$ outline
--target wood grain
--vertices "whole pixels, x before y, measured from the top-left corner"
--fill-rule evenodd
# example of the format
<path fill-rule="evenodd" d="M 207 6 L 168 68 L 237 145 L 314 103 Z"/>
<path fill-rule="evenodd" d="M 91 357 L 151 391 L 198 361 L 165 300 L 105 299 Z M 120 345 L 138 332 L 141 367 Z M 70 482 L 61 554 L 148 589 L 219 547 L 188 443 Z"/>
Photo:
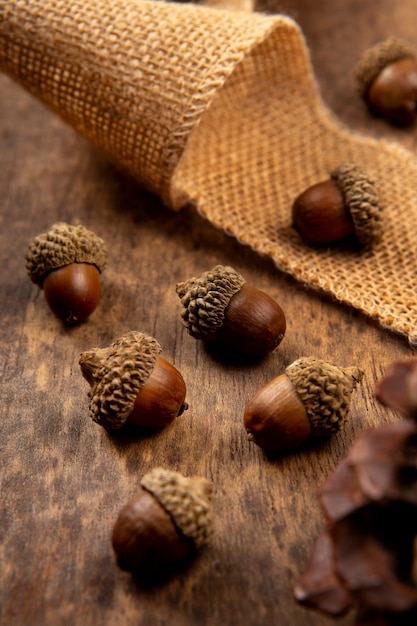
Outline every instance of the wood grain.
<path fill-rule="evenodd" d="M 17 626 L 116 625 L 169 626 L 323 626 L 336 622 L 300 607 L 292 599 L 291 586 L 302 571 L 323 521 L 317 498 L 318 487 L 345 454 L 359 430 L 399 418 L 378 405 L 373 396 L 374 385 L 390 361 L 410 357 L 416 352 L 401 338 L 391 335 L 358 313 L 307 290 L 275 270 L 272 264 L 209 225 L 190 208 L 174 215 L 131 180 L 120 173 L 77 134 L 5 76 L 0 76 L 0 256 L 1 313 L 0 320 L 0 458 L 1 465 L 0 622 Z M 189 566 L 161 586 L 143 588 L 116 567 L 109 537 L 119 509 L 137 489 L 142 474 L 157 465 L 210 478 L 214 484 L 215 534 L 213 540 Z M 87 418 L 87 386 L 78 367 L 79 354 L 88 348 L 106 345 L 131 328 L 153 334 L 162 345 L 162 355 L 177 366 L 187 382 L 189 410 L 163 431 L 148 434 L 111 436 Z M 365 379 L 354 396 L 350 421 L 344 432 L 330 440 L 278 457 L 271 457 L 246 439 L 242 421 L 245 404 L 254 392 L 301 354 L 323 358 L 340 365 L 357 365 L 365 371 Z M 413 1 L 407 0 L 395 6 L 386 0 L 379 3 L 376 16 L 370 3 L 346 0 L 337 3 L 288 0 L 262 6 L 264 10 L 283 10 L 296 18 L 305 32 L 325 100 L 345 122 L 356 129 L 396 140 L 417 151 L 417 132 L 392 129 L 370 116 L 352 90 L 349 73 L 361 49 L 394 32 L 415 41 Z M 261 361 L 226 360 L 190 337 L 182 327 L 175 283 L 211 268 L 218 263 L 233 265 L 250 282 L 276 298 L 287 315 L 287 333 L 278 351 Z M 31 239 L 57 221 L 81 222 L 106 240 L 110 250 L 100 305 L 87 323 L 68 330 L 49 312 L 41 291 L 30 282 L 24 268 L 24 255 Z M 337 621 L 341 626 L 351 623 L 351 615 Z"/>

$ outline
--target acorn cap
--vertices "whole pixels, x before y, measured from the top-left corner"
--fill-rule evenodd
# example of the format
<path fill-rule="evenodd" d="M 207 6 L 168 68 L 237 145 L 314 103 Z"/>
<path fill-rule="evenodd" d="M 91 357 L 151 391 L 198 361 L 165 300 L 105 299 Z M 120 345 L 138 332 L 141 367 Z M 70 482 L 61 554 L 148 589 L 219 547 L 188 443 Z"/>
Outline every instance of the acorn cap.
<path fill-rule="evenodd" d="M 381 71 L 389 64 L 405 58 L 417 58 L 417 50 L 408 41 L 395 37 L 389 37 L 365 51 L 359 60 L 355 69 L 355 77 L 358 90 L 361 96 L 365 98 L 368 90 Z"/>
<path fill-rule="evenodd" d="M 366 245 L 379 238 L 381 231 L 381 213 L 378 195 L 375 189 L 373 180 L 355 164 L 351 163 L 343 163 L 331 172 L 331 177 L 339 187 L 343 197 L 344 203 L 350 214 L 353 221 L 356 237 L 362 245 Z"/>
<path fill-rule="evenodd" d="M 169 514 L 178 530 L 186 537 L 192 540 L 197 549 L 206 543 L 212 534 L 212 516 L 211 507 L 212 483 L 206 479 L 198 476 L 186 477 L 179 473 L 161 468 L 155 468 L 148 473 L 144 475 L 141 481 L 141 486 L 152 494 Z"/>
<path fill-rule="evenodd" d="M 26 268 L 32 281 L 41 286 L 47 273 L 58 268 L 74 263 L 88 263 L 96 266 L 100 273 L 104 270 L 107 260 L 107 249 L 104 241 L 95 234 L 81 225 L 71 225 L 61 222 L 52 226 L 48 232 L 38 235 L 30 245 L 26 257 Z"/>
<path fill-rule="evenodd" d="M 176 285 L 176 290 L 184 309 L 182 313 L 183 322 L 188 331 L 193 337 L 207 341 L 214 341 L 216 333 L 222 326 L 225 314 L 225 310 L 231 299 L 241 288 L 246 281 L 236 270 L 229 266 L 216 265 L 211 271 L 204 272 L 199 278 L 192 278 Z"/>
<path fill-rule="evenodd" d="M 91 387 L 89 394 L 90 402 L 89 409 L 90 417 L 97 423 L 108 429 L 117 429 L 121 428 L 132 411 L 135 399 L 153 370 L 161 350 L 160 344 L 152 337 L 137 331 L 131 331 L 117 340 L 107 348 L 96 348 L 85 352 L 80 355 L 79 363 L 84 377 L 89 383 Z"/>
<path fill-rule="evenodd" d="M 350 397 L 357 384 L 363 378 L 363 372 L 355 367 L 342 368 L 313 357 L 301 357 L 288 366 L 285 370 L 304 406 L 315 436 L 326 435 L 338 432 L 346 421 L 350 406 Z"/>

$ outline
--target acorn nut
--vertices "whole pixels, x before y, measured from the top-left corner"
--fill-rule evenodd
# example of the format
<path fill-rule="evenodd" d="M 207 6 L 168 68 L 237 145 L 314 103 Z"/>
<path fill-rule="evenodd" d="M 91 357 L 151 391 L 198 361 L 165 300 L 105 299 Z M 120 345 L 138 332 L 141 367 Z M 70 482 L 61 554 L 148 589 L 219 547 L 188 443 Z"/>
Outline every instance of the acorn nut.
<path fill-rule="evenodd" d="M 236 270 L 229 266 L 216 265 L 211 271 L 204 272 L 199 278 L 193 278 L 177 284 L 176 291 L 184 308 L 182 315 L 183 322 L 191 336 L 209 343 L 214 343 L 238 353 L 249 356 L 263 356 L 271 352 L 281 343 L 286 331 L 286 321 L 284 313 L 276 301 L 266 293 L 249 284 Z"/>
<path fill-rule="evenodd" d="M 81 225 L 75 226 L 60 222 L 52 226 L 48 232 L 37 236 L 30 245 L 26 258 L 26 268 L 32 281 L 43 289 L 47 303 L 53 312 L 67 324 L 73 324 L 84 321 L 93 313 L 99 301 L 101 291 L 100 276 L 107 262 L 107 249 L 103 240 Z"/>
<path fill-rule="evenodd" d="M 363 372 L 356 367 L 342 368 L 313 357 L 301 357 L 288 366 L 284 373 L 271 380 L 259 390 L 248 403 L 244 412 L 244 425 L 248 434 L 248 439 L 267 451 L 278 452 L 292 449 L 306 442 L 309 438 L 334 434 L 341 430 L 345 423 L 349 412 L 351 395 L 357 384 L 363 378 Z"/>
<path fill-rule="evenodd" d="M 121 510 L 113 528 L 112 543 L 118 565 L 122 569 L 148 581 L 171 573 L 210 540 L 213 528 L 211 502 L 212 492 L 212 483 L 200 476 L 186 477 L 179 473 L 161 468 L 155 468 L 142 477 L 140 490 Z"/>
<path fill-rule="evenodd" d="M 304 191 L 295 200 L 292 207 L 292 224 L 304 241 L 311 245 L 336 243 L 353 236 L 359 244 L 367 247 L 380 237 L 381 231 L 381 214 L 378 196 L 372 179 L 356 165 L 352 163 L 343 163 L 332 171 L 329 179 L 315 184 Z"/>
<path fill-rule="evenodd" d="M 186 385 L 180 372 L 168 361 L 160 356 L 161 346 L 154 338 L 138 331 L 131 331 L 118 339 L 107 348 L 95 348 L 82 353 L 79 360 L 82 374 L 90 385 L 89 398 L 89 413 L 92 420 L 109 430 L 119 429 L 127 423 L 134 426 L 149 428 L 160 428 L 166 426 L 183 413 L 189 406 L 185 401 Z"/>
<path fill-rule="evenodd" d="M 410 124 L 415 120 L 417 112 L 417 51 L 411 44 L 404 40 L 396 37 L 389 37 L 367 50 L 360 58 L 355 69 L 355 77 L 359 93 L 374 113 L 394 124 L 403 125 Z"/>

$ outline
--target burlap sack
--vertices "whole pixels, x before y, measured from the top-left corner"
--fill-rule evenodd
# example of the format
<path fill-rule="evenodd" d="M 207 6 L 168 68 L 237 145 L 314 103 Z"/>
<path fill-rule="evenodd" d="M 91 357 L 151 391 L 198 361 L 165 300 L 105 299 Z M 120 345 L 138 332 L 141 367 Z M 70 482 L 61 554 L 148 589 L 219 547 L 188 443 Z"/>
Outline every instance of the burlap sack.
<path fill-rule="evenodd" d="M 354 135 L 340 125 L 321 102 L 305 42 L 298 26 L 290 18 L 224 10 L 195 5 L 138 0 L 0 0 L 0 68 L 26 87 L 143 184 L 160 195 L 169 208 L 178 209 L 189 201 L 211 222 L 262 254 L 270 255 L 278 267 L 299 280 L 365 312 L 383 326 L 407 336 L 411 342 L 417 342 L 417 302 L 414 285 L 417 255 L 417 158 L 398 145 Z M 291 226 L 292 199 L 309 185 L 327 178 L 330 171 L 342 161 L 356 161 L 375 181 L 383 207 L 384 235 L 373 249 L 361 251 L 341 246 L 334 249 L 313 249 L 303 244 Z"/>

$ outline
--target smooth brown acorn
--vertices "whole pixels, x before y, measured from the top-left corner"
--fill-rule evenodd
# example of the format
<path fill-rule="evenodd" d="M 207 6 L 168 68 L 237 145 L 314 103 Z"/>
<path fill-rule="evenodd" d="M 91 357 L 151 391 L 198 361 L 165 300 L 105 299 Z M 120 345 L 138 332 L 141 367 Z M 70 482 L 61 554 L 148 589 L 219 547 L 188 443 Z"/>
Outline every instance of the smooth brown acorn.
<path fill-rule="evenodd" d="M 213 529 L 211 501 L 213 484 L 202 476 L 186 477 L 179 473 L 161 468 L 155 468 L 142 477 L 140 490 L 120 511 L 112 532 L 112 544 L 119 567 L 146 581 L 153 580 L 171 573 L 210 540 Z"/>
<path fill-rule="evenodd" d="M 389 37 L 365 51 L 359 60 L 355 71 L 357 86 L 360 94 L 374 113 L 394 124 L 404 125 L 412 123 L 416 119 L 417 113 L 417 51 L 411 44 L 404 40 L 396 37 Z"/>
<path fill-rule="evenodd" d="M 373 182 L 358 166 L 352 163 L 343 163 L 332 171 L 329 179 L 310 186 L 295 199 L 292 208 L 292 225 L 306 243 L 313 245 L 334 244 L 352 236 L 361 246 L 368 246 L 380 237 L 381 231 L 381 214 L 378 195 Z"/>
<path fill-rule="evenodd" d="M 356 367 L 342 368 L 313 357 L 301 357 L 288 366 L 283 374 L 278 376 L 259 389 L 248 403 L 244 412 L 244 423 L 249 439 L 264 449 L 271 452 L 279 452 L 292 449 L 302 444 L 312 437 L 330 435 L 341 430 L 345 423 L 349 412 L 351 395 L 357 384 L 363 378 L 363 372 Z"/>
<path fill-rule="evenodd" d="M 90 401 L 89 412 L 92 420 L 109 430 L 119 429 L 126 424 L 147 428 L 162 428 L 170 423 L 187 409 L 189 405 L 185 402 L 186 392 L 186 385 L 180 372 L 168 361 L 160 356 L 161 346 L 154 338 L 138 331 L 131 331 L 118 339 L 108 347 L 92 349 L 81 354 L 79 361 L 82 373 L 91 388 L 89 394 Z"/>
<path fill-rule="evenodd" d="M 32 281 L 43 289 L 47 303 L 53 312 L 67 324 L 73 324 L 85 321 L 95 310 L 99 301 L 101 290 L 100 275 L 107 263 L 107 249 L 103 240 L 81 225 L 75 226 L 63 223 L 57 223 L 46 233 L 38 235 L 30 245 L 26 258 L 26 268 Z"/>
<path fill-rule="evenodd" d="M 284 312 L 278 304 L 271 296 L 251 285 L 235 270 L 229 266 L 217 265 L 210 271 L 204 273 L 198 278 L 193 278 L 177 284 L 176 290 L 183 306 L 182 318 L 184 324 L 191 336 L 209 343 L 216 343 L 237 353 L 249 356 L 262 356 L 272 352 L 281 342 L 286 332 L 286 321 Z"/>

